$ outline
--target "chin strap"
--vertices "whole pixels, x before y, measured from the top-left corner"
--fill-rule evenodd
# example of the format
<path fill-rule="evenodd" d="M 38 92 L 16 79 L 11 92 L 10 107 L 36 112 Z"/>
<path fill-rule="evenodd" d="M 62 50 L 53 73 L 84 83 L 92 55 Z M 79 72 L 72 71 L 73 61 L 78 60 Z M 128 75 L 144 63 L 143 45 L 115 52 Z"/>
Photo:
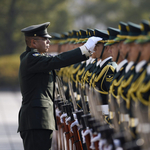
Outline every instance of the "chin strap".
<path fill-rule="evenodd" d="M 125 57 L 126 60 L 128 57 L 129 52 L 128 51 Z"/>
<path fill-rule="evenodd" d="M 104 52 L 105 47 L 104 45 L 101 53 L 100 58 L 101 60 L 102 58 L 102 56 Z"/>
<path fill-rule="evenodd" d="M 141 55 L 141 52 L 139 52 L 138 56 L 135 62 L 136 63 L 138 63 L 139 60 Z"/>
<path fill-rule="evenodd" d="M 119 49 L 116 60 L 115 62 L 117 63 L 119 59 L 120 54 L 120 50 Z"/>

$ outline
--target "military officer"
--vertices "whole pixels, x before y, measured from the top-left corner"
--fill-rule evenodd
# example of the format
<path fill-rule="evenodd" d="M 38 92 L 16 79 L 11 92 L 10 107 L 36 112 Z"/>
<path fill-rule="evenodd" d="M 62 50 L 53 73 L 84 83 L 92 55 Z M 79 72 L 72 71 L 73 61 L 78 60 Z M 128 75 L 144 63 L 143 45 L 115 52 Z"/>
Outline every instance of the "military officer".
<path fill-rule="evenodd" d="M 25 35 L 25 41 L 27 46 L 26 51 L 21 54 L 20 58 L 19 79 L 22 97 L 22 104 L 19 113 L 19 123 L 18 132 L 20 132 L 21 137 L 23 141 L 24 149 L 27 150 L 47 150 L 51 148 L 52 134 L 53 130 L 57 129 L 56 125 L 55 116 L 55 108 L 53 103 L 54 101 L 55 78 L 55 74 L 54 69 L 56 69 L 70 65 L 87 59 L 91 54 L 95 45 L 101 38 L 95 37 L 89 38 L 87 42 L 81 47 L 68 52 L 65 52 L 55 56 L 54 57 L 49 55 L 45 54 L 48 50 L 50 45 L 50 40 L 48 39 L 52 37 L 47 33 L 47 28 L 50 24 L 50 21 L 42 24 L 34 25 L 27 27 L 21 30 Z"/>

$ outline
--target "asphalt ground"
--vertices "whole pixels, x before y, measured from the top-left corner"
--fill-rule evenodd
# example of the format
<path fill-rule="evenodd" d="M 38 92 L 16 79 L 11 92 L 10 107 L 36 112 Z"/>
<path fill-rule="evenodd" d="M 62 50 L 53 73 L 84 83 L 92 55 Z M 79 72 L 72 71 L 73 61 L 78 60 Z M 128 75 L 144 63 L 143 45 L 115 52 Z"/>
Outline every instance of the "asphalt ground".
<path fill-rule="evenodd" d="M 17 133 L 18 121 L 18 114 L 21 104 L 21 96 L 20 92 L 11 92 L 0 91 L 0 150 L 23 150 L 22 140 L 21 139 L 19 133 Z"/>
<path fill-rule="evenodd" d="M 23 144 L 19 133 L 17 133 L 18 123 L 18 115 L 21 104 L 21 95 L 20 91 L 0 91 L 0 150 L 24 150 L 23 148 Z M 54 131 L 53 133 L 53 137 L 52 146 L 51 150 L 57 150 L 56 133 L 58 131 Z"/>

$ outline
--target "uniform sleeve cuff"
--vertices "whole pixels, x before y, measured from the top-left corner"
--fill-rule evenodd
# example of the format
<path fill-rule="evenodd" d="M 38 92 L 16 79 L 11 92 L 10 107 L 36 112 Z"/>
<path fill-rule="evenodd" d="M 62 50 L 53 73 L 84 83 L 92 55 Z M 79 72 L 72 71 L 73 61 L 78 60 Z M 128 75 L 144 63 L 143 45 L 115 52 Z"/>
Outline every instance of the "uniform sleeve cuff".
<path fill-rule="evenodd" d="M 83 56 L 84 55 L 87 57 L 89 57 L 91 54 L 87 49 L 84 44 L 83 46 L 79 47 Z"/>

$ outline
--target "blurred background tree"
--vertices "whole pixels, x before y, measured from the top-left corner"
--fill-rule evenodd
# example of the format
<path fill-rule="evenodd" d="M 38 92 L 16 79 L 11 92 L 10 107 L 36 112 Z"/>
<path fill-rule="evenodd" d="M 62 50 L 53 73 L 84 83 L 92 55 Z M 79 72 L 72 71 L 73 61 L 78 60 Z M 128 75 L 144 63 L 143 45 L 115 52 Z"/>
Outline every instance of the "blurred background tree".
<path fill-rule="evenodd" d="M 123 21 L 126 22 L 130 21 L 139 24 L 142 19 L 143 19 L 149 20 L 150 14 L 150 1 L 148 0 L 76 0 L 73 5 L 76 6 L 71 9 L 70 10 L 75 18 L 75 26 L 77 29 L 80 28 L 90 28 L 107 29 L 108 26 L 116 27 L 117 29 L 119 21 Z M 72 3 L 69 4 L 72 5 Z"/>
<path fill-rule="evenodd" d="M 24 43 L 23 37 L 20 31 L 23 28 L 30 25 L 34 24 L 38 24 L 50 21 L 51 23 L 51 30 L 59 32 L 68 29 L 70 17 L 67 8 L 66 10 L 67 4 L 67 0 L 61 0 L 63 1 L 57 0 L 6 0 L 1 0 L 0 11 L 1 20 L 0 27 L 1 28 L 0 33 L 0 48 L 0 53 L 1 55 L 8 54 L 12 54 L 14 53 L 23 51 Z"/>
<path fill-rule="evenodd" d="M 150 14 L 150 0 L 1 0 L 0 11 L 0 16 L 1 20 L 0 25 L 0 71 L 0 87 L 4 85 L 10 86 L 13 85 L 18 84 L 19 55 L 25 50 L 25 45 L 23 33 L 21 33 L 21 29 L 34 24 L 38 24 L 46 22 L 52 22 L 48 30 L 49 33 L 54 32 L 60 33 L 69 31 L 73 30 L 85 29 L 89 28 L 106 29 L 111 26 L 112 27 L 118 28 L 119 21 L 123 21 L 126 22 L 130 21 L 135 23 L 140 24 L 142 19 L 149 20 Z"/>
<path fill-rule="evenodd" d="M 47 29 L 51 32 L 58 32 L 58 33 L 75 29 L 81 29 L 92 28 L 105 29 L 109 26 L 117 27 L 119 21 L 125 21 L 123 22 L 131 21 L 139 24 L 142 19 L 149 19 L 150 9 L 150 0 L 69 0 L 25 0 L 1 0 L 0 11 L 1 20 L 0 27 L 1 28 L 0 33 L 0 53 L 1 55 L 18 53 L 22 52 L 25 45 L 24 43 L 24 39 L 20 30 L 25 27 L 34 24 L 38 24 L 50 21 L 51 23 L 50 27 Z"/>

